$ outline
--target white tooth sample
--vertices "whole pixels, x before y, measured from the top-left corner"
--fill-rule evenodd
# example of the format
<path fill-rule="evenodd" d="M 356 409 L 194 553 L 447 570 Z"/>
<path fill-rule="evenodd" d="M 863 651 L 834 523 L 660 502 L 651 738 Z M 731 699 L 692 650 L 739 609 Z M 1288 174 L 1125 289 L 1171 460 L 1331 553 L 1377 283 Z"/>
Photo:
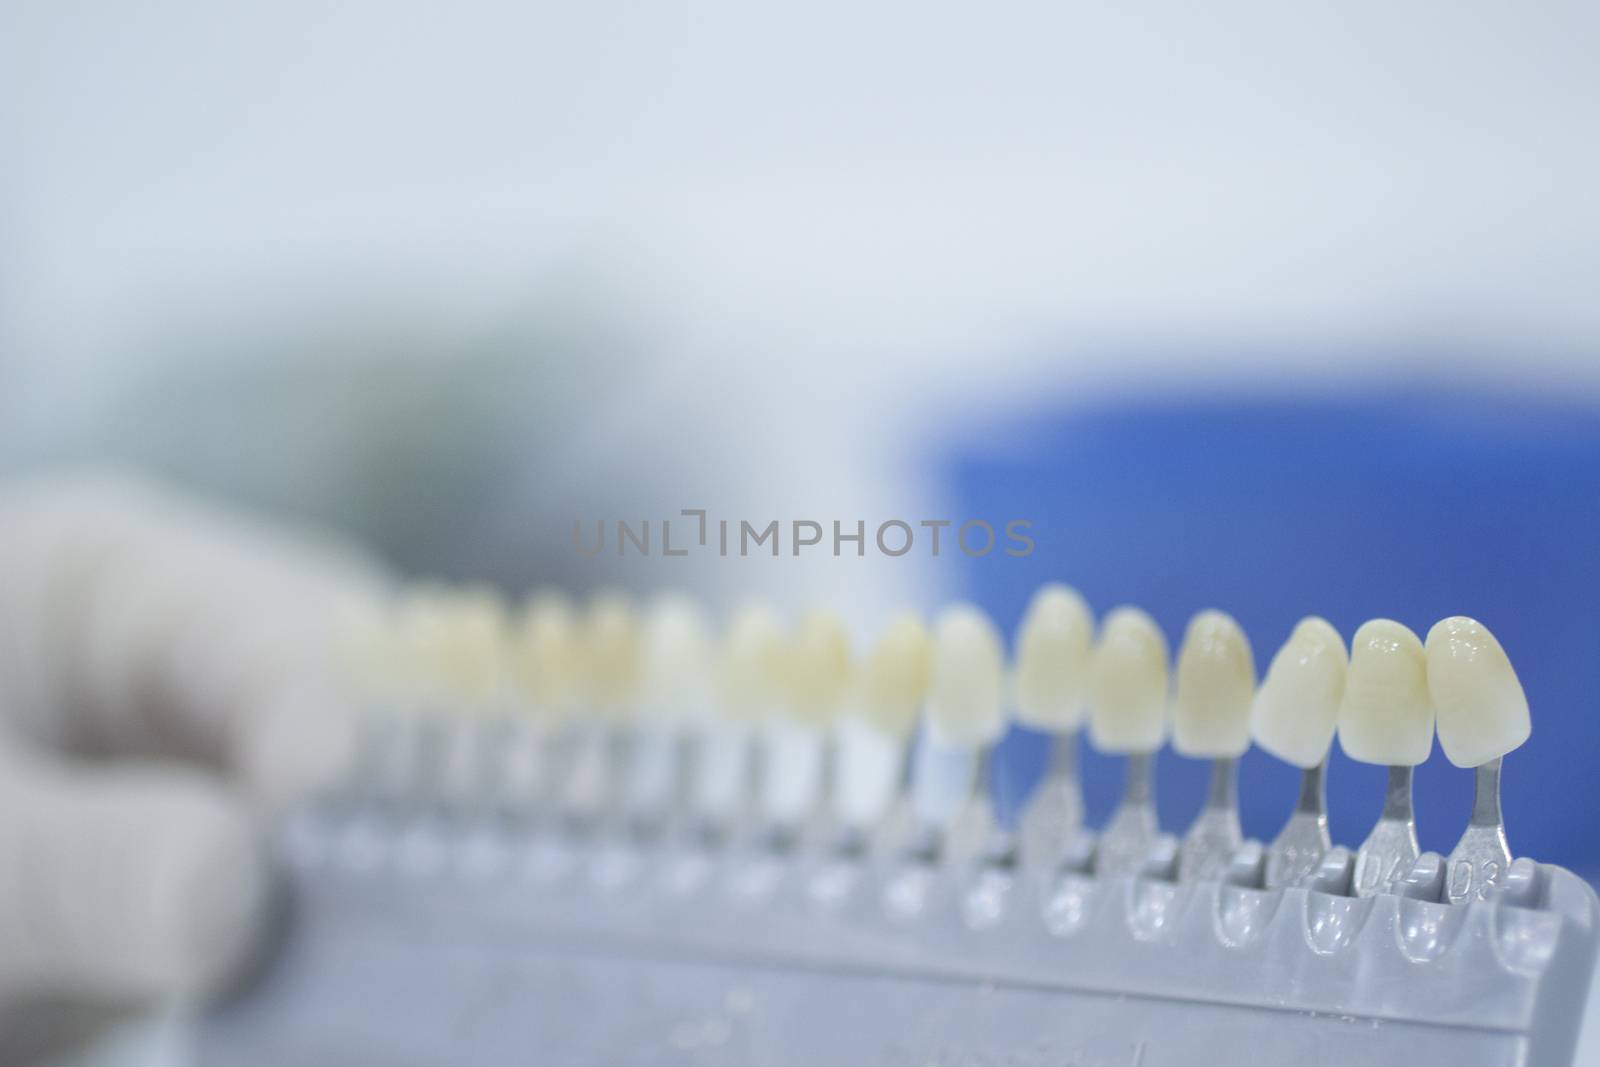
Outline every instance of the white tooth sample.
<path fill-rule="evenodd" d="M 865 661 L 860 678 L 858 709 L 862 716 L 882 733 L 901 740 L 908 738 L 914 729 L 916 717 L 926 701 L 931 672 L 932 642 L 928 629 L 918 615 L 905 613 L 894 618 Z"/>
<path fill-rule="evenodd" d="M 1525 742 L 1531 729 L 1527 699 L 1502 647 L 1482 624 L 1465 616 L 1444 619 L 1430 629 L 1426 646 L 1427 685 L 1436 711 L 1439 742 L 1448 759 L 1459 767 L 1476 768 L 1473 807 L 1467 828 L 1446 860 L 1445 901 L 1452 904 L 1488 898 L 1495 888 L 1505 885 L 1513 860 L 1506 838 L 1500 795 L 1502 757 Z"/>
<path fill-rule="evenodd" d="M 1303 770 L 1299 797 L 1292 813 L 1267 850 L 1262 883 L 1269 889 L 1298 884 L 1315 871 L 1331 845 L 1327 827 L 1325 762 L 1337 724 L 1337 717 L 1348 670 L 1348 656 L 1341 636 L 1325 619 L 1310 616 L 1300 621 L 1272 661 L 1252 705 L 1251 732 L 1254 742 L 1272 755 Z"/>
<path fill-rule="evenodd" d="M 685 597 L 669 595 L 655 599 L 647 613 L 642 634 L 638 707 L 627 782 L 628 806 L 637 819 L 657 822 L 675 800 L 681 781 L 680 739 L 685 729 L 707 716 L 712 679 L 709 626 L 698 605 Z"/>
<path fill-rule="evenodd" d="M 1459 615 L 1437 622 L 1428 633 L 1425 650 L 1427 687 L 1437 719 L 1438 741 L 1447 758 L 1458 767 L 1478 767 L 1509 753 L 1527 740 L 1531 731 L 1529 708 L 1525 693 L 1501 645 L 1485 626 L 1473 619 Z"/>
<path fill-rule="evenodd" d="M 1015 637 L 1015 662 L 1012 674 L 1012 703 L 1019 721 L 1028 727 L 1054 735 L 1047 773 L 1018 803 L 1001 808 L 1002 835 L 1016 834 L 1017 853 L 1031 866 L 1050 869 L 1060 864 L 1063 849 L 1073 839 L 1082 821 L 1082 791 L 1077 774 L 1078 731 L 1086 715 L 1089 691 L 1089 672 L 1095 621 L 1085 599 L 1075 590 L 1058 582 L 1043 585 L 1031 599 Z M 1010 845 L 1004 835 L 990 842 L 996 857 L 1007 854 Z"/>
<path fill-rule="evenodd" d="M 435 583 L 417 582 L 404 588 L 392 609 L 388 651 L 390 660 L 388 689 L 396 715 L 377 755 L 374 775 L 377 791 L 392 798 L 404 797 L 416 789 L 435 759 L 440 714 L 449 708 L 450 696 L 437 651 L 443 640 L 448 589 Z"/>
<path fill-rule="evenodd" d="M 1322 762 L 1331 746 L 1346 682 L 1348 659 L 1342 637 L 1328 621 L 1315 616 L 1302 619 L 1273 659 L 1251 705 L 1251 733 L 1255 743 L 1275 757 L 1306 770 Z"/>
<path fill-rule="evenodd" d="M 1176 874 L 1179 881 L 1208 881 L 1222 877 L 1241 840 L 1236 798 L 1237 760 L 1249 748 L 1251 707 L 1255 688 L 1254 664 L 1248 640 L 1232 616 L 1208 609 L 1195 615 L 1188 625 L 1176 661 L 1173 712 L 1173 747 L 1181 756 L 1214 760 L 1207 800 L 1185 834 L 1179 850 Z"/>
<path fill-rule="evenodd" d="M 951 853 L 962 854 L 971 834 L 961 833 L 963 827 L 976 832 L 987 819 L 987 804 L 974 802 L 974 785 L 978 785 L 984 753 L 1004 732 L 1005 666 L 999 633 L 986 615 L 974 606 L 959 603 L 940 612 L 934 626 L 928 694 L 925 706 L 927 728 L 915 747 L 910 806 L 922 828 L 923 836 L 913 851 L 928 861 Z"/>
<path fill-rule="evenodd" d="M 730 621 L 721 656 L 718 680 L 719 706 L 725 719 L 734 722 L 752 723 L 761 721 L 780 708 L 785 700 L 784 687 L 785 630 L 779 614 L 767 605 L 751 604 L 740 608 Z"/>
<path fill-rule="evenodd" d="M 1102 622 L 1100 635 L 1090 657 L 1090 739 L 1095 748 L 1106 753 L 1128 754 L 1153 752 L 1160 748 L 1168 732 L 1168 642 L 1152 617 L 1138 608 L 1124 606 L 1113 609 Z"/>
<path fill-rule="evenodd" d="M 1250 712 L 1255 686 L 1253 656 L 1247 639 L 1234 618 L 1220 611 L 1206 609 L 1191 619 L 1178 655 L 1175 675 L 1173 747 L 1179 754 L 1193 758 L 1235 758 L 1244 754 L 1250 743 Z"/>
<path fill-rule="evenodd" d="M 430 583 L 420 583 L 405 590 L 396 610 L 396 643 L 399 654 L 400 687 L 406 694 L 406 704 L 433 713 L 449 699 L 448 682 L 442 670 L 442 658 L 439 652 L 445 641 L 444 632 L 448 625 L 448 590 Z"/>
<path fill-rule="evenodd" d="M 946 608 L 938 617 L 934 630 L 927 708 L 931 737 L 940 745 L 952 748 L 981 748 L 998 740 L 1006 726 L 1003 712 L 1004 662 L 999 633 L 986 615 L 974 606 L 961 604 Z"/>
<path fill-rule="evenodd" d="M 402 666 L 405 651 L 401 643 L 395 604 L 376 596 L 346 601 L 335 618 L 333 660 L 342 695 L 359 714 L 355 721 L 354 745 L 343 773 L 359 788 L 383 790 L 399 784 L 391 779 L 394 753 L 410 743 L 410 716 L 396 713 L 406 708 Z"/>
<path fill-rule="evenodd" d="M 584 676 L 584 717 L 580 719 L 575 745 L 562 787 L 563 807 L 583 820 L 596 817 L 612 803 L 619 791 L 622 768 L 617 766 L 609 739 L 633 715 L 639 690 L 641 649 L 640 622 L 634 603 L 620 592 L 604 591 L 593 595 L 582 620 L 579 636 Z"/>
<path fill-rule="evenodd" d="M 443 605 L 443 624 L 438 650 L 440 676 L 460 706 L 469 710 L 483 710 L 491 707 L 504 696 L 509 661 L 508 612 L 503 598 L 495 591 L 484 588 L 468 588 L 449 598 Z"/>
<path fill-rule="evenodd" d="M 584 667 L 576 617 L 570 601 L 558 592 L 544 591 L 530 596 L 523 609 L 513 640 L 513 670 L 520 698 L 518 706 L 524 714 L 508 724 L 500 745 L 496 780 L 500 802 L 524 809 L 547 797 L 553 765 L 547 751 L 552 736 L 566 727 L 581 704 L 584 684 Z"/>
<path fill-rule="evenodd" d="M 592 707 L 601 716 L 615 720 L 630 714 L 638 692 L 640 676 L 640 625 L 637 612 L 631 601 L 621 594 L 607 592 L 596 595 L 591 602 L 585 622 L 583 634 L 588 696 Z"/>
<path fill-rule="evenodd" d="M 931 658 L 931 642 L 926 628 L 915 614 L 904 614 L 894 619 L 874 647 L 862 668 L 853 707 L 837 724 L 838 775 L 834 800 L 835 812 L 844 824 L 863 833 L 877 825 L 891 807 L 903 773 L 906 745 L 926 696 Z"/>
<path fill-rule="evenodd" d="M 706 615 L 692 599 L 668 594 L 659 598 L 651 606 L 644 629 L 640 670 L 640 706 L 646 713 L 663 726 L 676 727 L 704 720 L 711 709 L 714 676 L 711 631 Z"/>
<path fill-rule="evenodd" d="M 848 635 L 841 619 L 831 612 L 813 611 L 802 618 L 782 658 L 785 700 L 782 713 L 767 723 L 762 788 L 763 807 L 768 819 L 790 829 L 812 817 L 820 801 L 826 741 L 852 684 Z"/>
<path fill-rule="evenodd" d="M 1031 601 L 1017 635 L 1014 686 L 1017 718 L 1025 725 L 1043 731 L 1062 733 L 1074 730 L 1082 723 L 1088 690 L 1088 670 L 1094 626 L 1093 617 L 1086 602 L 1073 588 L 1054 582 L 1040 589 Z"/>
<path fill-rule="evenodd" d="M 784 629 L 777 612 L 762 603 L 740 607 L 729 623 L 720 654 L 717 673 L 717 714 L 702 733 L 694 791 L 696 810 L 724 827 L 742 815 L 749 802 L 751 755 L 751 727 L 766 720 L 783 703 L 782 664 Z"/>
<path fill-rule="evenodd" d="M 1406 626 L 1389 619 L 1374 619 L 1363 624 L 1354 635 L 1345 689 L 1338 715 L 1338 734 L 1341 747 L 1349 757 L 1360 762 L 1391 766 L 1414 766 L 1425 761 L 1431 751 L 1434 731 L 1434 710 L 1428 690 L 1426 658 L 1421 640 Z"/>
<path fill-rule="evenodd" d="M 425 642 L 431 675 L 445 704 L 455 712 L 483 712 L 494 708 L 503 696 L 507 654 L 506 610 L 502 599 L 491 590 L 470 587 L 434 597 L 421 616 L 418 637 Z M 481 723 L 458 719 L 448 722 L 440 737 L 435 786 L 446 801 L 461 803 L 478 798 L 487 768 L 487 740 Z"/>
<path fill-rule="evenodd" d="M 786 659 L 788 713 L 797 721 L 825 727 L 830 725 L 842 707 L 851 685 L 852 671 L 848 633 L 842 619 L 831 611 L 811 611 L 800 620 Z"/>
<path fill-rule="evenodd" d="M 581 702 L 585 683 L 583 648 L 573 607 L 565 597 L 554 593 L 540 593 L 529 599 L 520 624 L 517 644 L 520 652 L 518 663 L 522 694 L 528 708 L 539 722 L 558 725 L 570 718 Z"/>

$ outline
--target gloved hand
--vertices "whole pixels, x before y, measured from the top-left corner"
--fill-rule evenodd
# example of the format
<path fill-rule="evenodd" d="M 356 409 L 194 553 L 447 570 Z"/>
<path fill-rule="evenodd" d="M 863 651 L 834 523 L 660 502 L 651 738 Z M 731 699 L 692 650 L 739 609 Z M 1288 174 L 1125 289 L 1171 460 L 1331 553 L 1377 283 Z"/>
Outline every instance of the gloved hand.
<path fill-rule="evenodd" d="M 347 760 L 354 733 L 335 686 L 332 631 L 343 608 L 379 594 L 384 578 L 359 552 L 206 509 L 153 486 L 121 477 L 0 487 L 0 1006 L 40 994 L 123 1004 L 214 991 L 250 956 L 269 895 L 258 814 L 330 777 Z"/>

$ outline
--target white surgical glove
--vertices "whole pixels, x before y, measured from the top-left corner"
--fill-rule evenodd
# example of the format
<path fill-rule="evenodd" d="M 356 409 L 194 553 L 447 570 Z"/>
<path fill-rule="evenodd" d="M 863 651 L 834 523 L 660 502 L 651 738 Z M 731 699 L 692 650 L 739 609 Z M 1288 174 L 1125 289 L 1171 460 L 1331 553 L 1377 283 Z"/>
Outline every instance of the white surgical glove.
<path fill-rule="evenodd" d="M 0 486 L 0 1007 L 40 996 L 123 1004 L 216 991 L 251 955 L 270 893 L 258 826 L 260 814 L 335 774 L 349 756 L 351 718 L 337 697 L 332 648 L 339 612 L 381 593 L 382 575 L 364 556 L 330 540 L 315 540 L 200 506 L 154 486 L 119 476 Z"/>

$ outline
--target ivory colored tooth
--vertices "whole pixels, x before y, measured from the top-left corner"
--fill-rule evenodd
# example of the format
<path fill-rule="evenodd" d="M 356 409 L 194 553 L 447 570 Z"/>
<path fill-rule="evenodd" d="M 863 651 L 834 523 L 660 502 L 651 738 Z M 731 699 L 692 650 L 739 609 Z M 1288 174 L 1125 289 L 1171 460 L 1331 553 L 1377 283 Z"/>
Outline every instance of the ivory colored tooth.
<path fill-rule="evenodd" d="M 1428 691 L 1426 658 L 1421 640 L 1406 626 L 1389 619 L 1374 619 L 1363 624 L 1354 634 L 1344 696 L 1337 715 L 1340 746 L 1349 757 L 1360 762 L 1391 766 L 1412 766 L 1425 762 L 1433 746 L 1434 710 Z"/>
<path fill-rule="evenodd" d="M 848 633 L 842 619 L 834 613 L 820 610 L 811 612 L 800 620 L 786 658 L 788 712 L 796 721 L 825 727 L 830 725 L 841 709 L 851 685 L 852 667 Z"/>
<path fill-rule="evenodd" d="M 606 718 L 627 717 L 638 694 L 640 678 L 640 624 L 636 609 L 625 596 L 612 592 L 596 594 L 590 605 L 584 628 L 585 657 L 588 693 L 594 710 Z"/>
<path fill-rule="evenodd" d="M 1513 861 L 1506 837 L 1500 797 L 1503 756 L 1524 743 L 1531 731 L 1527 699 L 1502 647 L 1483 624 L 1467 617 L 1453 617 L 1438 622 L 1429 632 L 1426 647 L 1427 685 L 1436 710 L 1439 741 L 1448 759 L 1457 766 L 1475 768 L 1474 803 L 1467 828 L 1447 859 L 1444 898 L 1450 904 L 1488 898 L 1496 887 L 1505 886 Z"/>
<path fill-rule="evenodd" d="M 448 611 L 449 618 L 443 655 L 443 670 L 461 700 L 469 706 L 481 708 L 491 703 L 503 694 L 507 673 L 509 646 L 508 613 L 503 597 L 496 591 L 485 588 L 471 588 L 462 591 L 451 601 Z"/>
<path fill-rule="evenodd" d="M 783 623 L 775 610 L 764 604 L 750 604 L 738 610 L 731 621 L 724 641 L 719 676 L 720 707 L 728 719 L 749 722 L 758 721 L 777 711 L 784 701 L 783 678 L 785 633 Z"/>
<path fill-rule="evenodd" d="M 1477 767 L 1507 754 L 1525 742 L 1532 731 L 1528 703 L 1523 689 L 1501 645 L 1485 626 L 1473 619 L 1459 615 L 1437 622 L 1428 633 L 1425 652 L 1427 689 L 1436 715 L 1439 743 L 1447 758 L 1458 767 Z"/>
<path fill-rule="evenodd" d="M 860 676 L 859 709 L 861 717 L 882 733 L 897 739 L 907 738 L 914 728 L 916 716 L 926 700 L 931 666 L 931 637 L 919 616 L 906 612 L 893 620 L 873 648 L 864 665 Z"/>
<path fill-rule="evenodd" d="M 1018 633 L 1014 679 L 1017 717 L 1023 724 L 1041 730 L 1060 733 L 1074 731 L 1082 722 L 1087 697 L 1089 660 L 1094 624 L 1088 605 L 1076 591 L 1058 582 L 1043 586 L 1032 599 Z"/>
<path fill-rule="evenodd" d="M 522 691 L 530 710 L 542 720 L 559 721 L 568 717 L 580 703 L 584 681 L 583 651 L 576 618 L 570 602 L 558 594 L 544 593 L 530 598 L 521 621 L 519 640 Z"/>
<path fill-rule="evenodd" d="M 1090 656 L 1090 740 L 1096 749 L 1110 753 L 1150 753 L 1160 748 L 1166 737 L 1168 725 L 1168 642 L 1152 617 L 1138 608 L 1124 606 L 1112 610 L 1103 620 L 1100 636 Z"/>
<path fill-rule="evenodd" d="M 844 827 L 843 847 L 856 849 L 892 806 L 904 776 L 907 742 L 926 697 L 930 664 L 930 636 L 919 616 L 906 612 L 896 617 L 877 641 L 862 668 L 849 714 L 842 716 L 836 725 L 833 811 Z"/>
<path fill-rule="evenodd" d="M 1248 639 L 1232 617 L 1218 610 L 1201 611 L 1190 621 L 1178 656 L 1175 687 L 1173 748 L 1180 754 L 1192 758 L 1233 758 L 1242 755 L 1250 745 L 1250 714 L 1255 685 L 1254 664 Z"/>
<path fill-rule="evenodd" d="M 1279 759 L 1306 770 L 1322 762 L 1331 746 L 1346 682 L 1348 659 L 1342 637 L 1328 621 L 1314 616 L 1302 620 L 1273 659 L 1251 708 L 1251 733 L 1256 744 Z"/>
<path fill-rule="evenodd" d="M 954 748 L 978 748 L 995 742 L 1004 730 L 1003 706 L 1004 668 L 1000 636 L 989 618 L 973 605 L 957 604 L 942 611 L 935 624 L 927 708 L 932 737 L 942 745 Z"/>
<path fill-rule="evenodd" d="M 710 626 L 702 608 L 685 596 L 669 595 L 657 599 L 652 605 L 646 620 L 642 649 L 641 690 L 646 711 L 668 723 L 680 724 L 705 718 L 709 712 L 712 671 Z"/>

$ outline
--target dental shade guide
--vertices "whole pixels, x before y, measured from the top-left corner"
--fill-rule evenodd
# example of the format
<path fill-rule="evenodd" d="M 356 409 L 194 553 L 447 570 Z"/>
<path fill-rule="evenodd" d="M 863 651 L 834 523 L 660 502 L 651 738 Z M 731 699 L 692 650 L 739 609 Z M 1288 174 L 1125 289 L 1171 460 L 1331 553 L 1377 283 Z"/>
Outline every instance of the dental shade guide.
<path fill-rule="evenodd" d="M 561 716 L 535 710 L 550 746 L 598 718 L 627 740 L 664 713 L 688 739 L 684 773 L 722 778 L 662 795 L 661 827 L 720 826 L 722 831 L 629 835 L 627 761 L 608 764 L 601 817 L 564 819 L 572 799 L 554 786 L 506 845 L 517 861 L 490 877 L 467 877 L 463 856 L 420 878 L 397 862 L 404 815 L 382 823 L 389 849 L 363 868 L 341 862 L 339 847 L 284 852 L 300 920 L 259 993 L 213 1013 L 201 1028 L 200 1052 L 231 1063 L 306 1062 L 322 1041 L 361 1050 L 362 1032 L 341 1030 L 328 1004 L 384 991 L 383 1047 L 417 1062 L 1186 1064 L 1397 1062 L 1454 1067 L 1570 1064 L 1596 953 L 1600 902 L 1569 871 L 1505 853 L 1496 778 L 1500 759 L 1526 737 L 1525 702 L 1497 642 L 1472 620 L 1453 620 L 1424 646 L 1400 624 L 1377 619 L 1358 630 L 1347 662 L 1343 639 L 1320 618 L 1301 622 L 1256 687 L 1242 630 L 1220 613 L 1201 613 L 1185 642 L 1202 645 L 1176 673 L 1181 747 L 1193 757 L 1231 764 L 1251 742 L 1302 770 L 1298 796 L 1273 842 L 1241 841 L 1196 865 L 1192 842 L 1162 831 L 1153 806 L 1154 758 L 1169 730 L 1167 643 L 1151 618 L 1119 608 L 1050 647 L 1076 649 L 1070 668 L 1006 685 L 998 634 L 978 609 L 959 605 L 927 627 L 901 616 L 859 661 L 850 656 L 839 620 L 814 614 L 788 632 L 763 611 L 736 621 L 713 664 L 702 711 L 665 707 L 696 685 L 650 661 L 665 639 L 646 611 L 605 649 L 635 681 L 600 684 L 589 704 Z M 1065 738 L 1079 719 L 1040 720 L 1046 692 L 1087 718 L 1091 749 L 1127 760 L 1126 797 L 1106 827 L 1062 826 L 1044 861 L 1004 826 L 970 855 L 950 847 L 950 830 L 988 782 L 991 749 L 1011 709 Z M 1452 858 L 1415 851 L 1410 768 L 1428 754 L 1436 711 L 1446 755 L 1476 774 L 1480 789 L 1468 833 Z M 1391 769 L 1378 826 L 1359 851 L 1326 839 L 1327 753 L 1335 737 L 1350 756 Z M 342 826 L 359 791 L 295 814 L 284 838 Z M 1229 817 L 1237 779 L 1221 765 L 1207 810 Z M 701 758 L 729 737 L 746 759 Z M 495 809 L 487 786 L 479 818 Z"/>

